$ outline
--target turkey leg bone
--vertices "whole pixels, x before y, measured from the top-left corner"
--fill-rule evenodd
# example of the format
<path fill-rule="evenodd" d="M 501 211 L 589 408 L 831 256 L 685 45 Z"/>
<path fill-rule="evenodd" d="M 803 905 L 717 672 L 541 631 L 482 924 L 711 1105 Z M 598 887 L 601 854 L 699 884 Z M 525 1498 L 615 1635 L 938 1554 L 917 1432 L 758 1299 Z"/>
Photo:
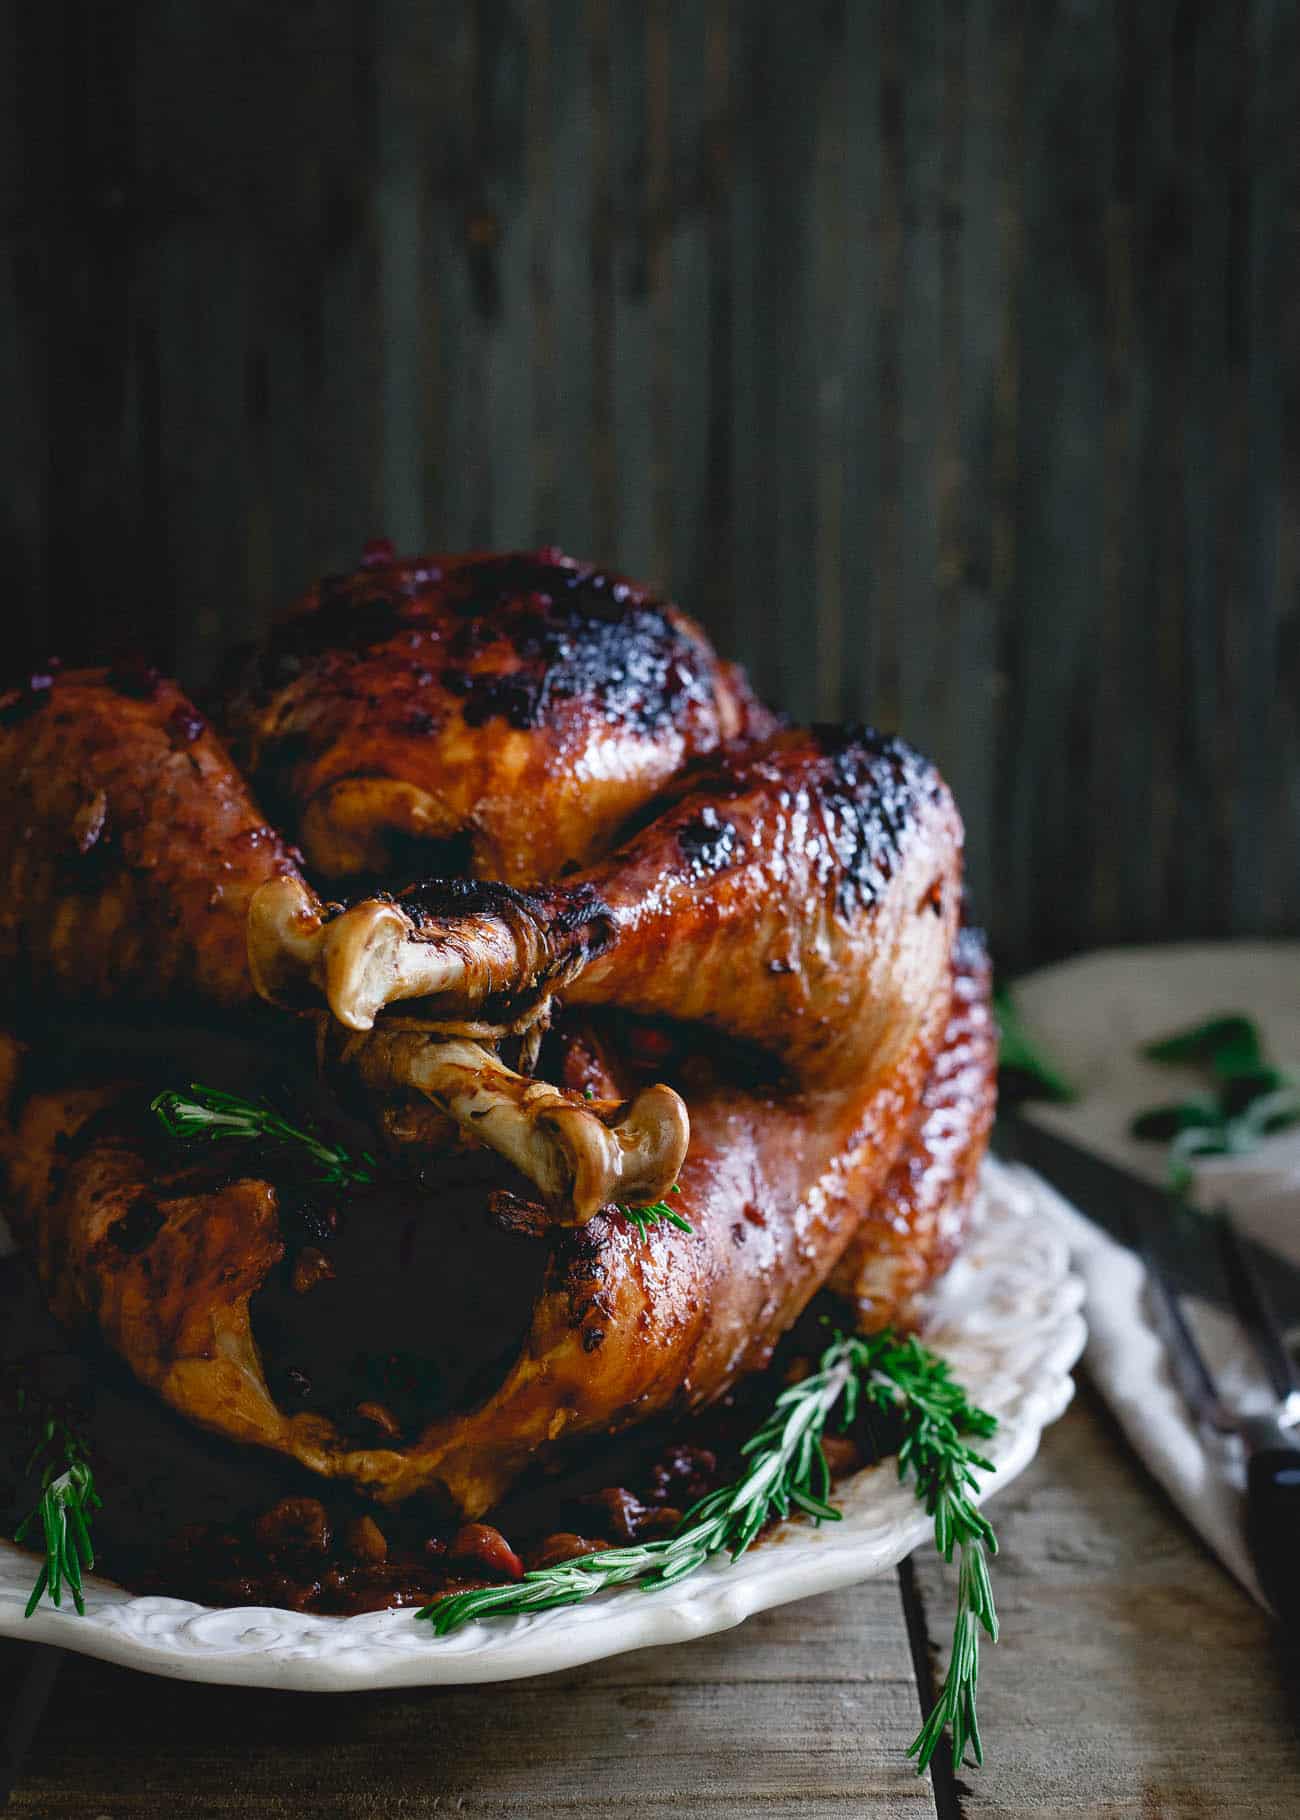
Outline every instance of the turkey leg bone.
<path fill-rule="evenodd" d="M 270 882 L 257 893 L 250 908 L 249 947 L 253 975 L 262 990 L 281 1001 L 323 996 L 340 1024 L 368 1030 L 384 1007 L 403 1003 L 403 1021 L 481 1018 L 498 1030 L 522 1027 L 556 991 L 567 1005 L 615 1005 L 626 1011 L 702 1024 L 767 1049 L 801 1087 L 822 1088 L 853 1081 L 869 1058 L 879 1065 L 884 1026 L 883 962 L 865 912 L 891 888 L 893 842 L 921 800 L 941 788 L 908 748 L 863 729 L 789 730 L 717 756 L 688 774 L 654 819 L 612 854 L 580 875 L 527 892 L 466 881 L 419 884 L 393 898 L 369 899 L 330 917 L 297 879 Z M 953 909 L 946 853 L 938 849 L 931 875 L 909 913 L 932 922 L 947 920 Z"/>
<path fill-rule="evenodd" d="M 551 1206 L 566 1210 L 557 1224 L 583 1224 L 610 1202 L 636 1205 L 660 1200 L 675 1181 L 687 1151 L 690 1124 L 682 1099 L 666 1085 L 647 1086 L 631 1102 L 591 1101 L 512 1071 L 480 1043 L 465 1039 L 438 1039 L 418 1031 L 381 1029 L 373 1034 L 351 1037 L 343 1047 L 342 1059 L 355 1065 L 364 1083 L 384 1093 L 401 1086 L 415 1089 L 450 1115 L 463 1130 L 499 1153 L 539 1188 Z"/>

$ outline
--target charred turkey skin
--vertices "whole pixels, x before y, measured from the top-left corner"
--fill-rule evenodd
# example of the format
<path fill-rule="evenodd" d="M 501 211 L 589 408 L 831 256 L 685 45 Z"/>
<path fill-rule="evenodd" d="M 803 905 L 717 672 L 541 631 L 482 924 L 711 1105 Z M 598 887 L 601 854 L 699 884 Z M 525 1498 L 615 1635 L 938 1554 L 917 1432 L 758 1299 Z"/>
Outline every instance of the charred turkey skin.
<path fill-rule="evenodd" d="M 321 582 L 279 626 L 233 690 L 227 716 L 237 754 L 266 799 L 291 822 L 312 869 L 327 879 L 398 878 L 450 871 L 526 886 L 586 862 L 609 845 L 617 828 L 694 756 L 773 724 L 736 668 L 719 660 L 699 627 L 678 609 L 628 580 L 550 551 L 377 560 L 361 571 Z"/>
<path fill-rule="evenodd" d="M 814 1295 L 830 1283 L 874 1326 L 905 1317 L 959 1240 L 992 1110 L 987 964 L 960 925 L 962 829 L 950 792 L 930 765 L 900 741 L 857 728 L 780 729 L 684 614 L 630 584 L 550 553 L 381 560 L 316 590 L 244 671 L 223 719 L 229 748 L 164 678 L 67 672 L 0 705 L 1 952 L 28 1008 L 43 995 L 69 1005 L 195 1004 L 260 1029 L 317 1027 L 325 1065 L 427 1187 L 451 1157 L 492 1154 L 510 1189 L 483 1192 L 484 1220 L 508 1203 L 533 1246 L 531 1308 L 490 1388 L 364 1447 L 330 1412 L 282 1407 L 256 1334 L 256 1299 L 286 1263 L 280 1191 L 254 1169 L 214 1183 L 158 1157 L 102 1082 L 17 1095 L 7 1149 L 18 1228 L 59 1319 L 105 1342 L 152 1392 L 204 1429 L 269 1450 L 385 1504 L 418 1497 L 476 1518 L 536 1462 L 665 1412 L 705 1406 L 762 1365 Z M 626 1030 L 672 1036 L 685 1058 L 668 1083 L 626 1063 Z M 611 1204 L 669 1190 L 693 1231 L 639 1230 Z M 582 1029 L 591 1019 L 590 1063 L 537 1074 L 549 1026 Z M 421 1219 L 439 1219 L 436 1192 L 420 1200 Z"/>

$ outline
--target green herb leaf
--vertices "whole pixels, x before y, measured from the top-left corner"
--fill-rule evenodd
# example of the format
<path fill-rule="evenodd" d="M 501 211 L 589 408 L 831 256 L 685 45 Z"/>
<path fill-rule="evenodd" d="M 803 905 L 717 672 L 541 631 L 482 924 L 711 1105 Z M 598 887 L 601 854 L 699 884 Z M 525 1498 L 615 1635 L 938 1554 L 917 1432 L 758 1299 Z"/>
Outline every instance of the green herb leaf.
<path fill-rule="evenodd" d="M 165 1091 L 151 1101 L 151 1109 L 171 1137 L 185 1141 L 258 1140 L 298 1149 L 319 1168 L 319 1181 L 339 1186 L 366 1185 L 373 1180 L 374 1157 L 364 1151 L 356 1161 L 343 1146 L 327 1144 L 310 1131 L 294 1125 L 267 1104 L 192 1082 L 187 1092 Z M 661 1220 L 688 1234 L 694 1230 L 690 1220 L 662 1201 L 644 1206 L 614 1205 L 644 1235 Z M 675 1183 L 669 1193 L 681 1193 Z"/>
<path fill-rule="evenodd" d="M 1213 1126 L 1201 1128 L 1191 1127 L 1180 1132 L 1170 1145 L 1168 1153 L 1168 1181 L 1170 1189 L 1179 1196 L 1186 1195 L 1194 1184 L 1194 1172 L 1190 1164 L 1195 1157 L 1227 1154 L 1232 1147 L 1229 1128 L 1224 1122 Z"/>
<path fill-rule="evenodd" d="M 1238 1116 L 1229 1121 L 1230 1148 L 1236 1152 L 1249 1150 L 1265 1137 L 1290 1127 L 1300 1121 L 1300 1085 L 1288 1082 L 1275 1091 L 1262 1093 L 1252 1099 Z"/>
<path fill-rule="evenodd" d="M 1039 1098 L 1061 1103 L 1074 1100 L 1074 1091 L 1059 1071 L 1030 1039 L 1014 1006 L 1009 988 L 1003 987 L 995 992 L 993 1002 L 999 1033 L 999 1085 L 1011 1100 Z"/>
<path fill-rule="evenodd" d="M 319 1181 L 333 1185 L 363 1185 L 372 1182 L 374 1158 L 364 1151 L 356 1161 L 343 1146 L 327 1144 L 310 1131 L 294 1125 L 266 1104 L 192 1082 L 187 1093 L 168 1091 L 155 1096 L 150 1108 L 172 1138 L 188 1141 L 260 1140 L 302 1151 L 320 1170 Z"/>
<path fill-rule="evenodd" d="M 1130 1134 L 1141 1140 L 1168 1143 L 1184 1131 L 1201 1129 L 1218 1131 L 1223 1125 L 1223 1115 L 1216 1101 L 1206 1095 L 1195 1099 L 1152 1108 L 1138 1114 L 1130 1123 Z"/>
<path fill-rule="evenodd" d="M 614 1203 L 615 1209 L 637 1228 L 643 1238 L 647 1235 L 650 1227 L 662 1221 L 687 1234 L 694 1232 L 692 1222 L 662 1200 L 655 1203 L 639 1206 Z M 679 1187 L 674 1184 L 669 1193 L 680 1193 Z"/>
<path fill-rule="evenodd" d="M 606 1551 L 530 1572 L 517 1582 L 446 1595 L 418 1611 L 440 1637 L 478 1619 L 552 1609 L 586 1600 L 607 1587 L 637 1582 L 645 1591 L 678 1582 L 720 1553 L 737 1561 L 768 1522 L 801 1510 L 817 1523 L 840 1519 L 829 1499 L 832 1482 L 821 1440 L 835 1410 L 846 1428 L 865 1403 L 890 1416 L 903 1430 L 897 1465 L 900 1478 L 911 1476 L 916 1493 L 934 1524 L 936 1546 L 947 1562 L 960 1552 L 956 1618 L 949 1669 L 936 1706 L 909 1750 L 922 1774 L 946 1730 L 951 1731 L 955 1758 L 960 1762 L 969 1748 L 977 1764 L 983 1760 L 975 1702 L 980 1629 L 996 1642 L 998 1628 L 986 1562 L 997 1546 L 991 1527 L 972 1501 L 978 1473 L 992 1468 L 964 1437 L 986 1438 L 996 1430 L 996 1419 L 971 1403 L 942 1360 L 913 1337 L 900 1338 L 889 1330 L 867 1338 L 835 1334 L 813 1373 L 778 1394 L 769 1417 L 741 1450 L 748 1466 L 739 1479 L 710 1493 L 689 1510 L 672 1538 Z"/>
<path fill-rule="evenodd" d="M 1216 1092 L 1144 1111 L 1131 1120 L 1130 1132 L 1140 1139 L 1169 1143 L 1169 1185 L 1176 1194 L 1185 1195 L 1195 1181 L 1191 1162 L 1198 1156 L 1249 1153 L 1263 1138 L 1300 1122 L 1300 1081 L 1265 1061 L 1256 1025 L 1241 1013 L 1223 1013 L 1142 1048 L 1145 1057 L 1168 1065 L 1198 1066 L 1210 1073 Z"/>
<path fill-rule="evenodd" d="M 1219 1105 L 1224 1115 L 1233 1118 L 1238 1117 L 1250 1110 L 1257 1102 L 1294 1090 L 1296 1083 L 1284 1072 L 1266 1063 L 1233 1075 L 1224 1080 L 1219 1090 Z"/>
<path fill-rule="evenodd" d="M 1206 1066 L 1223 1079 L 1260 1067 L 1262 1060 L 1261 1046 L 1257 1028 L 1251 1019 L 1240 1013 L 1224 1013 L 1144 1046 L 1142 1053 L 1149 1059 L 1160 1063 Z"/>
<path fill-rule="evenodd" d="M 42 1463 L 40 1499 L 15 1532 L 15 1541 L 22 1545 L 35 1530 L 42 1537 L 45 1558 L 23 1614 L 30 1619 L 46 1594 L 55 1606 L 61 1606 L 64 1585 L 69 1589 L 77 1615 L 85 1615 L 82 1573 L 93 1570 L 94 1554 L 89 1522 L 94 1511 L 102 1507 L 85 1450 L 72 1429 L 63 1420 L 52 1417 L 46 1420 L 41 1438 L 27 1464 L 28 1473 Z"/>

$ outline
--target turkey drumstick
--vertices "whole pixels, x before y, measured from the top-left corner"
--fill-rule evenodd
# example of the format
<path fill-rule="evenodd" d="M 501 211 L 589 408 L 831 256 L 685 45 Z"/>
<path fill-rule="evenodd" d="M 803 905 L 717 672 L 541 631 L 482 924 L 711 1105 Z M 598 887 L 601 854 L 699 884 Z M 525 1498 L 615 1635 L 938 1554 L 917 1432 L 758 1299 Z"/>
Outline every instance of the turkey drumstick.
<path fill-rule="evenodd" d="M 298 880 L 272 881 L 256 895 L 249 913 L 250 967 L 262 991 L 292 1000 L 317 988 L 342 1024 L 368 1030 L 384 1006 L 401 1003 L 403 1024 L 496 1018 L 501 1028 L 521 1028 L 557 990 L 568 1006 L 603 1006 L 700 1023 L 778 1054 L 787 1072 L 807 1086 L 831 1084 L 888 1061 L 901 1030 L 894 1012 L 900 983 L 882 977 L 887 961 L 870 909 L 889 887 L 895 860 L 891 841 L 924 808 L 946 800 L 936 775 L 907 746 L 866 729 L 789 730 L 711 758 L 687 776 L 667 807 L 615 852 L 575 878 L 529 891 L 462 881 L 434 882 L 328 913 Z M 911 909 L 943 923 L 954 889 L 948 855 L 939 850 Z"/>
<path fill-rule="evenodd" d="M 913 786 L 889 797 L 890 814 L 869 814 L 888 755 L 864 765 L 856 798 L 865 830 L 859 874 L 876 882 L 842 894 L 848 841 L 826 850 L 815 832 L 803 838 L 820 852 L 826 922 L 841 920 L 839 959 L 872 979 L 874 1048 L 827 1078 L 805 1062 L 807 1083 L 791 1094 L 741 1089 L 702 1056 L 691 1080 L 692 1145 L 681 1170 L 679 1206 L 695 1230 L 639 1232 L 616 1214 L 539 1236 L 538 1290 L 519 1345 L 490 1386 L 408 1436 L 360 1447 L 324 1415 L 285 1413 L 271 1394 L 250 1328 L 250 1297 L 278 1257 L 274 1192 L 258 1181 L 226 1185 L 199 1201 L 178 1182 L 158 1203 L 159 1226 L 106 1245 L 106 1228 L 129 1213 L 158 1167 L 123 1136 L 93 1128 L 81 1149 L 69 1152 L 58 1131 L 87 1110 L 32 1098 L 14 1151 L 23 1168 L 15 1187 L 24 1230 L 37 1229 L 46 1284 L 60 1283 L 65 1317 L 91 1320 L 142 1380 L 203 1426 L 292 1455 L 313 1472 L 348 1482 L 386 1503 L 421 1494 L 475 1517 L 488 1510 L 527 1466 L 582 1436 L 606 1435 L 665 1410 L 706 1404 L 763 1363 L 832 1270 L 887 1181 L 933 1130 L 921 1096 L 953 1018 L 952 963 L 960 889 L 960 826 L 949 796 L 932 771 L 911 756 L 900 760 Z M 856 1016 L 864 989 L 860 978 L 842 978 L 825 1014 L 828 1040 L 840 1015 Z M 427 1312 L 441 1285 L 431 1278 L 419 1306 L 432 1349 L 440 1328 Z M 474 1252 L 461 1257 L 457 1296 L 472 1306 Z M 984 1081 L 958 1104 L 979 1116 Z M 45 1172 L 60 1163 L 53 1199 Z"/>
<path fill-rule="evenodd" d="M 246 926 L 251 895 L 270 881 L 307 893 L 294 855 L 264 819 L 221 742 L 176 685 L 147 670 L 119 669 L 37 675 L 26 689 L 0 697 L 0 966 L 10 991 L 134 1010 L 142 1006 L 266 1013 L 248 969 Z M 686 1146 L 688 1125 L 679 1097 L 666 1087 L 648 1087 L 631 1107 L 595 1107 L 557 1090 L 516 1103 L 534 1087 L 479 1050 L 477 1086 L 469 1085 L 465 1054 L 446 1060 L 455 1075 L 447 1106 L 470 1135 L 505 1154 L 571 1217 L 575 1193 L 584 1218 L 611 1199 L 656 1199 L 672 1181 Z M 485 1099 L 495 1094 L 496 1114 L 485 1116 Z M 420 1073 L 428 1080 L 433 1058 L 424 1056 Z"/>
<path fill-rule="evenodd" d="M 247 967 L 245 927 L 249 897 L 267 880 L 296 876 L 295 858 L 265 820 L 220 740 L 177 686 L 150 670 L 135 667 L 35 674 L 25 688 L 0 697 L 0 974 L 36 995 L 133 1005 L 210 1006 L 236 1011 L 259 1007 Z"/>
<path fill-rule="evenodd" d="M 630 1101 L 594 1101 L 511 1070 L 480 1044 L 463 1038 L 432 1039 L 424 1033 L 385 1029 L 371 1037 L 353 1038 L 342 1048 L 342 1060 L 355 1062 L 362 1080 L 380 1096 L 391 1096 L 393 1088 L 409 1088 L 429 1098 L 466 1133 L 507 1159 L 543 1194 L 556 1224 L 582 1224 L 611 1202 L 638 1205 L 657 1202 L 673 1185 L 687 1150 L 690 1127 L 686 1107 L 675 1090 L 661 1083 L 645 1087 Z"/>
<path fill-rule="evenodd" d="M 390 1196 L 429 1238 L 422 1271 L 399 1261 L 415 1349 L 458 1388 L 359 1444 L 345 1406 L 301 1408 L 275 1360 L 277 1295 L 331 1294 L 325 1279 L 280 1285 L 275 1264 L 294 1241 L 293 1180 L 231 1176 L 229 1156 L 177 1156 L 141 1100 L 106 1085 L 15 1093 L 9 1163 L 17 1223 L 61 1319 L 85 1323 L 170 1405 L 214 1432 L 280 1452 L 387 1503 L 417 1495 L 480 1516 L 527 1467 L 572 1442 L 711 1401 L 763 1364 L 817 1291 L 831 1279 L 879 1321 L 916 1288 L 950 1247 L 988 1126 L 990 1058 L 983 974 L 958 941 L 962 827 L 936 772 L 902 744 L 859 729 L 779 731 L 684 614 L 604 572 L 543 552 L 523 557 L 379 561 L 317 591 L 275 636 L 231 705 L 229 729 L 251 788 L 180 692 L 147 670 L 54 674 L 0 700 L 0 951 L 9 981 L 44 998 L 217 1009 L 273 1024 L 265 1000 L 315 1009 L 326 1055 L 355 1072 L 393 1133 L 439 1132 L 418 1173 L 355 1192 L 359 1245 L 374 1241 L 364 1208 Z M 697 1043 L 680 1070 L 687 1107 L 668 1086 L 620 1098 L 636 1076 L 611 1060 L 598 1079 L 556 1087 L 506 1063 L 538 1041 L 557 1000 L 573 1026 L 591 1008 L 594 1045 L 608 1037 L 603 1007 L 711 1030 L 732 1044 Z M 304 844 L 318 873 L 373 893 L 348 908 L 323 902 L 253 802 L 254 790 Z M 649 1200 L 676 1175 L 687 1232 L 625 1219 L 609 1202 Z M 491 1156 L 466 1154 L 456 1135 L 490 1146 L 542 1189 L 542 1209 Z M 321 1358 L 349 1347 L 354 1308 L 343 1301 Z M 501 1230 L 510 1234 L 509 1295 L 494 1299 Z M 399 889 L 439 870 L 468 877 Z"/>

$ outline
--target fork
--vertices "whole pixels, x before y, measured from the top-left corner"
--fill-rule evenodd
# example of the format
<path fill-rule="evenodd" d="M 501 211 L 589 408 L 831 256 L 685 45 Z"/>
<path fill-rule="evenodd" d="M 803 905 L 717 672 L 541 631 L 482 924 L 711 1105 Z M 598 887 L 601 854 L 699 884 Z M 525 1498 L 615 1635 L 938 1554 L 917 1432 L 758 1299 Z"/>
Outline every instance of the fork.
<path fill-rule="evenodd" d="M 1300 1621 L 1300 1441 L 1295 1432 L 1300 1423 L 1300 1374 L 1286 1344 L 1266 1289 L 1228 1210 L 1219 1207 L 1211 1215 L 1225 1287 L 1237 1317 L 1250 1340 L 1277 1401 L 1272 1412 L 1256 1415 L 1240 1411 L 1226 1401 L 1191 1329 L 1171 1281 L 1149 1244 L 1142 1247 L 1152 1305 L 1181 1393 L 1199 1424 L 1214 1433 L 1239 1437 L 1246 1457 L 1245 1536 L 1262 1590 L 1278 1619 L 1289 1627 Z"/>

